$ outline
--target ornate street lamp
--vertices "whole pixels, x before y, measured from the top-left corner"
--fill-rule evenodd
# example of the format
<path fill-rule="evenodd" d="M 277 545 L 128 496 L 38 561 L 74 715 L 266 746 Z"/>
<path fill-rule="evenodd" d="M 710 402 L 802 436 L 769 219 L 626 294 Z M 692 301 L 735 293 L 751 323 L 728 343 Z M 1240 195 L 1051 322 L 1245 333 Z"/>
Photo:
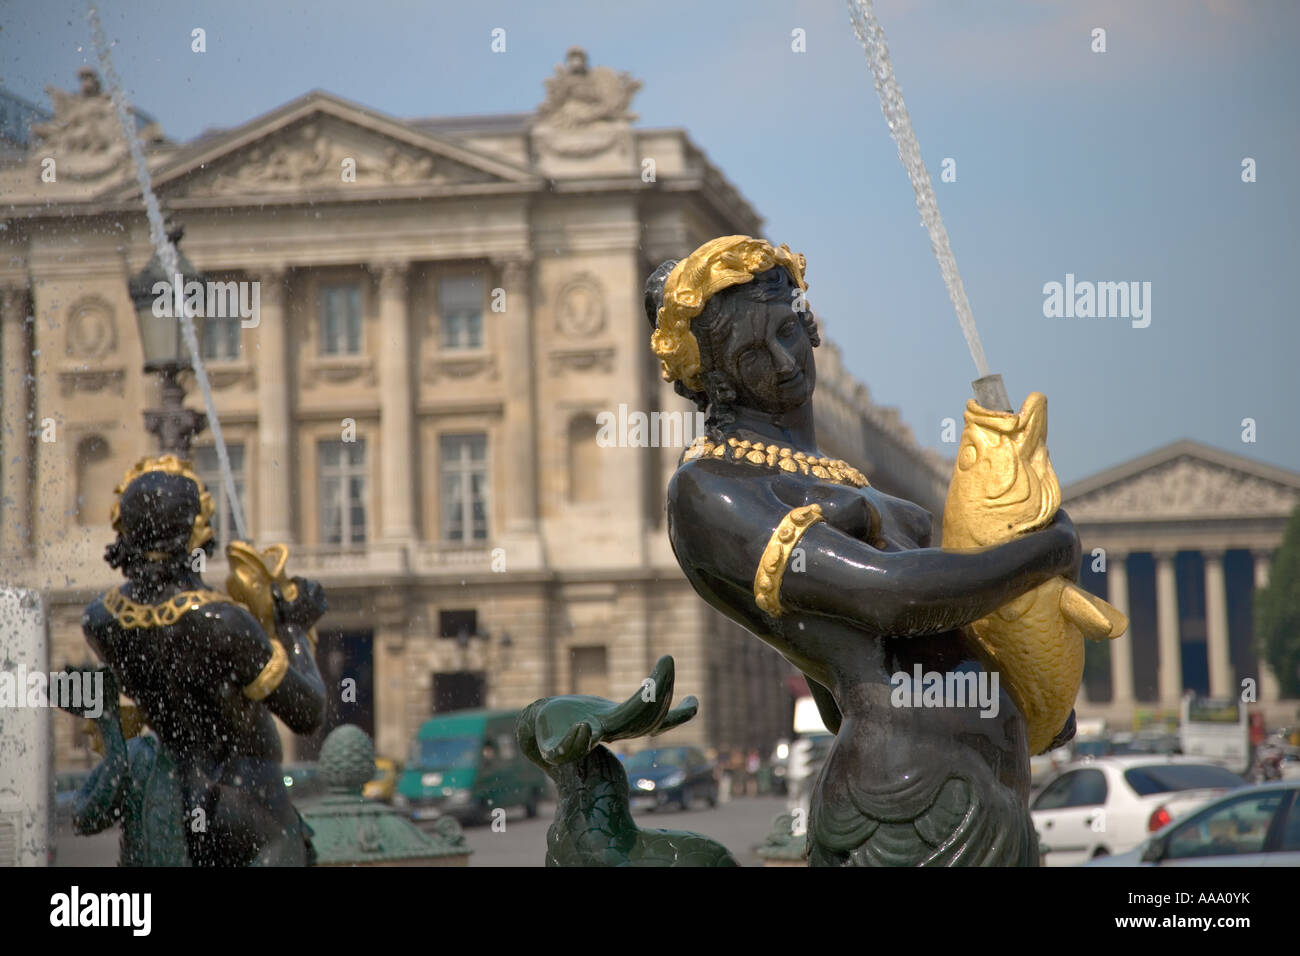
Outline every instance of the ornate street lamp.
<path fill-rule="evenodd" d="M 191 438 L 208 427 L 205 413 L 184 407 L 184 389 L 179 380 L 180 372 L 191 369 L 191 361 L 182 336 L 181 320 L 176 311 L 177 294 L 173 286 L 178 277 L 167 274 L 156 252 L 143 270 L 129 279 L 128 288 L 134 307 L 145 359 L 143 371 L 160 375 L 162 403 L 161 408 L 145 410 L 145 428 L 157 437 L 160 454 L 174 454 L 183 459 L 189 457 Z M 178 250 L 184 229 L 176 225 L 167 236 L 177 248 L 182 302 L 185 283 L 196 281 L 206 290 L 205 276 Z M 196 332 L 201 334 L 201 316 L 194 316 Z M 171 300 L 163 303 L 163 295 Z"/>

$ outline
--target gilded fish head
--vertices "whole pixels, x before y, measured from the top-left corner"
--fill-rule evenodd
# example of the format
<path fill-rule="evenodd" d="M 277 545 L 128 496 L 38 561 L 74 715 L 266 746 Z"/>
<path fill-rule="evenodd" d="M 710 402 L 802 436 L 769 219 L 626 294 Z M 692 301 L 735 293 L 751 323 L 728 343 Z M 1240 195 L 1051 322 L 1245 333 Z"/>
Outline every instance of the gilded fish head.
<path fill-rule="evenodd" d="M 1059 483 L 1051 465 L 1046 445 L 1047 423 L 1046 397 L 1035 391 L 1028 396 L 1018 413 L 989 411 L 972 400 L 967 403 L 962 436 L 944 516 L 944 544 L 954 547 L 985 546 L 1005 541 L 1021 533 L 1043 527 L 1050 522 L 1060 503 Z"/>
<path fill-rule="evenodd" d="M 248 607 L 269 634 L 275 630 L 273 584 L 285 584 L 285 568 L 288 557 L 288 548 L 284 545 L 274 545 L 261 553 L 243 541 L 232 541 L 226 549 L 230 570 L 226 583 L 226 590 L 232 598 Z M 297 594 L 285 595 L 292 600 Z"/>

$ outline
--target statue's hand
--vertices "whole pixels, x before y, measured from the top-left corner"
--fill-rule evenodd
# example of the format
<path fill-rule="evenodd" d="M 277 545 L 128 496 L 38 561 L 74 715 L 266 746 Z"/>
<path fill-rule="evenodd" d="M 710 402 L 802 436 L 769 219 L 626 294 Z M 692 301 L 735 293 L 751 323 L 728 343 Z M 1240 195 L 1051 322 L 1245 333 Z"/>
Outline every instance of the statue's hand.
<path fill-rule="evenodd" d="M 272 588 L 277 625 L 284 624 L 294 625 L 308 630 L 327 611 L 328 607 L 323 587 L 317 581 L 295 576 L 293 580 L 297 587 L 297 598 L 292 601 L 287 600 L 278 586 L 273 584 Z"/>
<path fill-rule="evenodd" d="M 89 713 L 92 709 L 92 702 L 82 695 L 82 704 L 78 706 L 62 705 L 60 709 L 77 716 L 104 721 L 116 722 L 120 718 L 119 707 L 120 686 L 113 671 L 109 667 L 93 668 L 79 668 L 69 665 L 64 668 L 65 673 L 74 674 L 79 682 L 84 680 L 83 675 L 102 674 L 101 712 L 94 718 L 90 718 Z"/>
<path fill-rule="evenodd" d="M 1055 536 L 1057 544 L 1052 550 L 1053 556 L 1057 557 L 1059 573 L 1066 576 L 1073 582 L 1077 582 L 1081 568 L 1082 550 L 1075 526 L 1064 509 L 1058 509 L 1053 521 L 1043 533 Z"/>

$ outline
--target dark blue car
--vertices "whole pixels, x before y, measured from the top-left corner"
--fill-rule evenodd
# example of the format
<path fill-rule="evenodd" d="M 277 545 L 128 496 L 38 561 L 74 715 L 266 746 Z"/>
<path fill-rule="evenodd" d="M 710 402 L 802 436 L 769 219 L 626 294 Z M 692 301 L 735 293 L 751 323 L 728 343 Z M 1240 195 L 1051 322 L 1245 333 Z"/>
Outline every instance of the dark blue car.
<path fill-rule="evenodd" d="M 694 801 L 703 800 L 712 808 L 718 803 L 718 785 L 714 775 L 714 768 L 702 751 L 693 747 L 675 747 L 642 751 L 628 757 L 623 761 L 629 784 L 632 809 L 653 810 L 673 805 L 685 811 Z"/>

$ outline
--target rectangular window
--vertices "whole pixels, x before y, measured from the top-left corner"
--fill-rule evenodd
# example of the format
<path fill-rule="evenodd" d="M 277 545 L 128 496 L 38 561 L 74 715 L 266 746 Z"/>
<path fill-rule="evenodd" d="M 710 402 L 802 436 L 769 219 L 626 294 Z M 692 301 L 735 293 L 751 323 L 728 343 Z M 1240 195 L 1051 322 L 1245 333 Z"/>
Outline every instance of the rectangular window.
<path fill-rule="evenodd" d="M 240 316 L 230 317 L 206 317 L 201 324 L 201 351 L 203 359 L 213 361 L 232 361 L 240 358 Z"/>
<path fill-rule="evenodd" d="M 367 482 L 364 438 L 353 442 L 335 441 L 320 441 L 318 448 L 319 511 L 319 536 L 322 544 L 354 545 L 364 544 L 366 538 L 366 488 Z"/>
<path fill-rule="evenodd" d="M 606 646 L 579 646 L 571 648 L 571 693 L 583 695 L 604 696 L 609 693 L 608 680 L 608 652 Z"/>
<path fill-rule="evenodd" d="M 439 284 L 439 313 L 441 320 L 443 349 L 478 349 L 483 347 L 482 313 L 483 307 L 483 282 L 477 278 L 444 278 Z"/>
<path fill-rule="evenodd" d="M 204 483 L 213 500 L 215 509 L 212 521 L 217 552 L 221 552 L 227 544 L 234 540 L 237 534 L 225 489 L 216 448 L 210 446 L 193 449 L 193 458 L 196 472 Z M 248 510 L 245 482 L 245 446 L 241 443 L 227 443 L 227 450 L 237 496 L 242 510 L 247 518 Z"/>
<path fill-rule="evenodd" d="M 320 316 L 320 355 L 339 355 L 360 354 L 362 336 L 361 291 L 359 283 L 322 285 L 319 290 Z"/>
<path fill-rule="evenodd" d="M 439 612 L 439 633 L 441 638 L 455 638 L 462 634 L 472 636 L 478 634 L 477 615 L 476 609 L 467 610 L 445 610 Z"/>
<path fill-rule="evenodd" d="M 487 438 L 485 434 L 445 435 L 440 438 L 440 457 L 442 524 L 443 541 L 458 543 L 486 541 L 488 536 L 488 483 Z"/>

